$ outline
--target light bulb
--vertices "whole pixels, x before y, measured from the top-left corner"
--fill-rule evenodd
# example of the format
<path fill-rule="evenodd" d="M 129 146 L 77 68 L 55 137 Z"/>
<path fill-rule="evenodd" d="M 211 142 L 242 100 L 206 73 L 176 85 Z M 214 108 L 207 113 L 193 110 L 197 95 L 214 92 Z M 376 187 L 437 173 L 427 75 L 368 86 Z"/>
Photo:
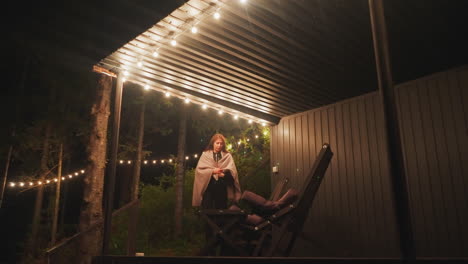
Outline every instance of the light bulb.
<path fill-rule="evenodd" d="M 221 18 L 220 17 L 220 13 L 219 12 L 215 12 L 214 14 L 214 18 L 217 19 Z"/>
<path fill-rule="evenodd" d="M 196 34 L 198 32 L 198 28 L 194 26 L 194 27 L 191 28 L 191 32 L 194 34 Z"/>
<path fill-rule="evenodd" d="M 158 57 L 159 55 L 160 54 L 156 51 L 154 51 L 152 55 L 154 56 L 152 57 Z"/>
<path fill-rule="evenodd" d="M 176 46 L 177 45 L 177 41 L 176 40 L 172 40 L 171 43 L 172 46 Z"/>

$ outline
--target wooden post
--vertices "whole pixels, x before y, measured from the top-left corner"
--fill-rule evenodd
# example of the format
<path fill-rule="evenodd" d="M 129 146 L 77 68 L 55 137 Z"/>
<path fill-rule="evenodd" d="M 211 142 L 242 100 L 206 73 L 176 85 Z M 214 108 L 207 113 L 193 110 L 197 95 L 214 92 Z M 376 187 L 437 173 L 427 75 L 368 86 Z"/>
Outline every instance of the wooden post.
<path fill-rule="evenodd" d="M 121 109 L 123 86 L 123 77 L 121 73 L 119 73 L 117 79 L 114 106 L 113 119 L 113 123 L 110 153 L 110 157 L 109 168 L 108 173 L 105 178 L 104 191 L 105 194 L 104 199 L 104 207 L 105 211 L 104 218 L 104 230 L 102 250 L 103 255 L 107 255 L 109 252 L 109 245 L 111 233 L 112 217 L 114 195 L 115 183 L 117 160 L 117 156 L 119 140 L 120 119 L 121 113 Z"/>
<path fill-rule="evenodd" d="M 412 260 L 415 258 L 413 233 L 412 231 L 410 210 L 402 148 L 398 116 L 392 78 L 391 65 L 384 12 L 383 0 L 369 0 L 369 8 L 373 39 L 379 89 L 383 105 L 384 118 L 386 127 L 387 147 L 389 151 L 390 175 L 392 183 L 394 199 L 396 207 L 397 224 L 399 229 L 400 247 L 402 258 L 406 260 Z"/>

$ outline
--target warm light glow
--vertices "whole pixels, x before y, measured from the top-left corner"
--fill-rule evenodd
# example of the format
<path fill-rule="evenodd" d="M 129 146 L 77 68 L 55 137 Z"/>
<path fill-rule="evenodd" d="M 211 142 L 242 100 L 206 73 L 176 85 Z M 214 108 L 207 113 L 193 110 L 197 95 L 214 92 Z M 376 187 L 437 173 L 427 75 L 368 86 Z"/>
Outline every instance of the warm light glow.
<path fill-rule="evenodd" d="M 46 180 L 47 185 L 49 182 L 50 184 L 50 180 Z"/>
<path fill-rule="evenodd" d="M 172 46 L 176 46 L 177 45 L 177 41 L 176 40 L 172 40 L 171 43 Z"/>
<path fill-rule="evenodd" d="M 238 115 L 234 115 L 233 119 L 234 118 L 236 120 L 237 120 L 239 116 Z"/>
<path fill-rule="evenodd" d="M 199 156 L 196 154 L 193 156 L 196 158 Z"/>
<path fill-rule="evenodd" d="M 127 71 L 125 71 L 123 72 L 124 76 L 128 76 L 129 74 L 129 72 Z"/>
<path fill-rule="evenodd" d="M 76 176 L 80 175 L 76 172 L 73 174 Z"/>
<path fill-rule="evenodd" d="M 126 78 L 122 78 L 122 82 L 126 82 Z"/>
<path fill-rule="evenodd" d="M 238 145 L 242 144 L 241 143 L 241 141 L 238 141 Z"/>
<path fill-rule="evenodd" d="M 119 163 L 122 164 L 125 162 L 122 160 L 120 160 Z"/>
<path fill-rule="evenodd" d="M 133 162 L 130 160 L 128 160 L 127 163 L 130 164 Z"/>
<path fill-rule="evenodd" d="M 29 185 L 32 186 L 35 184 L 33 182 L 29 182 Z"/>
<path fill-rule="evenodd" d="M 263 134 L 266 135 L 268 134 L 268 131 L 264 131 Z"/>
<path fill-rule="evenodd" d="M 144 64 L 140 61 L 139 62 L 138 60 L 137 65 L 140 69 L 143 65 Z"/>
<path fill-rule="evenodd" d="M 252 120 L 248 120 L 248 122 L 250 125 L 253 121 Z"/>
<path fill-rule="evenodd" d="M 165 95 L 166 97 L 170 97 L 171 96 L 170 92 L 166 92 Z"/>
<path fill-rule="evenodd" d="M 169 159 L 169 163 L 173 162 L 172 161 L 172 159 Z"/>
<path fill-rule="evenodd" d="M 189 158 L 189 156 L 186 156 L 185 159 L 188 160 Z"/>
<path fill-rule="evenodd" d="M 218 113 L 220 115 L 222 115 L 224 113 L 223 110 L 219 110 Z"/>
<path fill-rule="evenodd" d="M 194 34 L 196 34 L 198 32 L 198 28 L 194 26 L 194 27 L 191 28 L 191 32 Z"/>
<path fill-rule="evenodd" d="M 153 53 L 153 57 L 158 57 L 159 55 L 160 54 L 156 51 L 154 52 Z"/>
<path fill-rule="evenodd" d="M 65 177 L 62 177 L 62 180 L 65 180 Z"/>
<path fill-rule="evenodd" d="M 203 109 L 207 109 L 207 105 L 205 104 L 203 104 L 202 107 Z"/>
<path fill-rule="evenodd" d="M 258 138 L 258 135 L 255 135 L 255 138 Z"/>
<path fill-rule="evenodd" d="M 147 164 L 149 162 L 146 160 L 145 159 L 144 164 Z"/>
<path fill-rule="evenodd" d="M 240 0 L 240 3 L 245 4 L 247 1 L 248 0 Z"/>
<path fill-rule="evenodd" d="M 165 163 L 165 161 L 163 160 L 161 160 L 161 163 Z"/>
<path fill-rule="evenodd" d="M 20 181 L 19 186 L 23 187 L 25 185 L 23 184 L 25 183 L 21 182 Z"/>
<path fill-rule="evenodd" d="M 58 182 L 58 179 L 56 178 L 54 178 L 54 182 Z"/>
<path fill-rule="evenodd" d="M 228 150 L 232 148 L 232 144 L 228 144 L 227 147 Z"/>
<path fill-rule="evenodd" d="M 150 88 L 148 84 L 147 83 L 144 87 L 145 90 L 149 90 Z"/>
<path fill-rule="evenodd" d="M 74 177 L 72 175 L 68 175 L 69 179 L 70 178 Z"/>
<path fill-rule="evenodd" d="M 220 17 L 220 13 L 219 12 L 215 12 L 214 14 L 214 18 L 217 19 L 221 18 Z"/>
<path fill-rule="evenodd" d="M 85 174 L 85 170 L 84 170 L 79 171 L 83 174 L 84 172 Z"/>
<path fill-rule="evenodd" d="M 264 122 L 262 122 L 262 126 L 266 126 L 266 123 Z"/>
<path fill-rule="evenodd" d="M 188 98 L 184 98 L 186 99 L 184 100 L 186 104 L 190 103 L 190 100 Z"/>
<path fill-rule="evenodd" d="M 156 164 L 156 160 L 153 160 L 153 164 Z"/>
<path fill-rule="evenodd" d="M 38 185 L 42 185 L 42 181 L 38 181 Z"/>
<path fill-rule="evenodd" d="M 15 183 L 13 182 L 11 182 L 10 185 L 10 187 L 15 187 Z"/>

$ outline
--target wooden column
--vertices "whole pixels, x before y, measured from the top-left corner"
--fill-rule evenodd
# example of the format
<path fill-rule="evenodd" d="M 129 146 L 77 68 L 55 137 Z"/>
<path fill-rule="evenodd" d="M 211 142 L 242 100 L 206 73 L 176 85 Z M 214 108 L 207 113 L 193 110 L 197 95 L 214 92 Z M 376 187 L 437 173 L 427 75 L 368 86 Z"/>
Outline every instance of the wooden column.
<path fill-rule="evenodd" d="M 109 254 L 109 245 L 111 234 L 113 205 L 115 185 L 116 172 L 117 160 L 117 156 L 119 140 L 119 135 L 121 111 L 122 96 L 123 88 L 123 78 L 122 73 L 119 73 L 117 77 L 115 96 L 114 104 L 113 119 L 112 133 L 110 151 L 110 155 L 109 168 L 105 177 L 104 190 L 104 229 L 102 251 L 103 256 Z"/>
<path fill-rule="evenodd" d="M 413 231 L 412 233 L 411 219 L 407 186 L 401 141 L 399 123 L 392 77 L 391 65 L 384 12 L 383 0 L 369 0 L 369 8 L 373 39 L 379 89 L 383 104 L 387 141 L 387 148 L 389 152 L 390 174 L 396 208 L 396 213 L 399 230 L 399 236 L 401 255 L 403 259 L 410 260 L 415 259 Z"/>

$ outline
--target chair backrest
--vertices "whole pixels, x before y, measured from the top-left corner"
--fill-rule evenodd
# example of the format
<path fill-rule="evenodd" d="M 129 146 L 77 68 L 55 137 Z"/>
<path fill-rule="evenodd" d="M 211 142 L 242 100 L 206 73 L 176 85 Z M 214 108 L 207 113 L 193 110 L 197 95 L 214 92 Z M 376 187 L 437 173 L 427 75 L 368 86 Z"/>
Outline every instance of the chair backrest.
<path fill-rule="evenodd" d="M 299 194 L 298 199 L 294 203 L 295 210 L 293 212 L 296 227 L 301 229 L 309 213 L 309 210 L 312 206 L 313 201 L 327 169 L 333 155 L 329 144 L 326 143 L 322 145 L 322 148 L 317 157 L 305 181 Z"/>

